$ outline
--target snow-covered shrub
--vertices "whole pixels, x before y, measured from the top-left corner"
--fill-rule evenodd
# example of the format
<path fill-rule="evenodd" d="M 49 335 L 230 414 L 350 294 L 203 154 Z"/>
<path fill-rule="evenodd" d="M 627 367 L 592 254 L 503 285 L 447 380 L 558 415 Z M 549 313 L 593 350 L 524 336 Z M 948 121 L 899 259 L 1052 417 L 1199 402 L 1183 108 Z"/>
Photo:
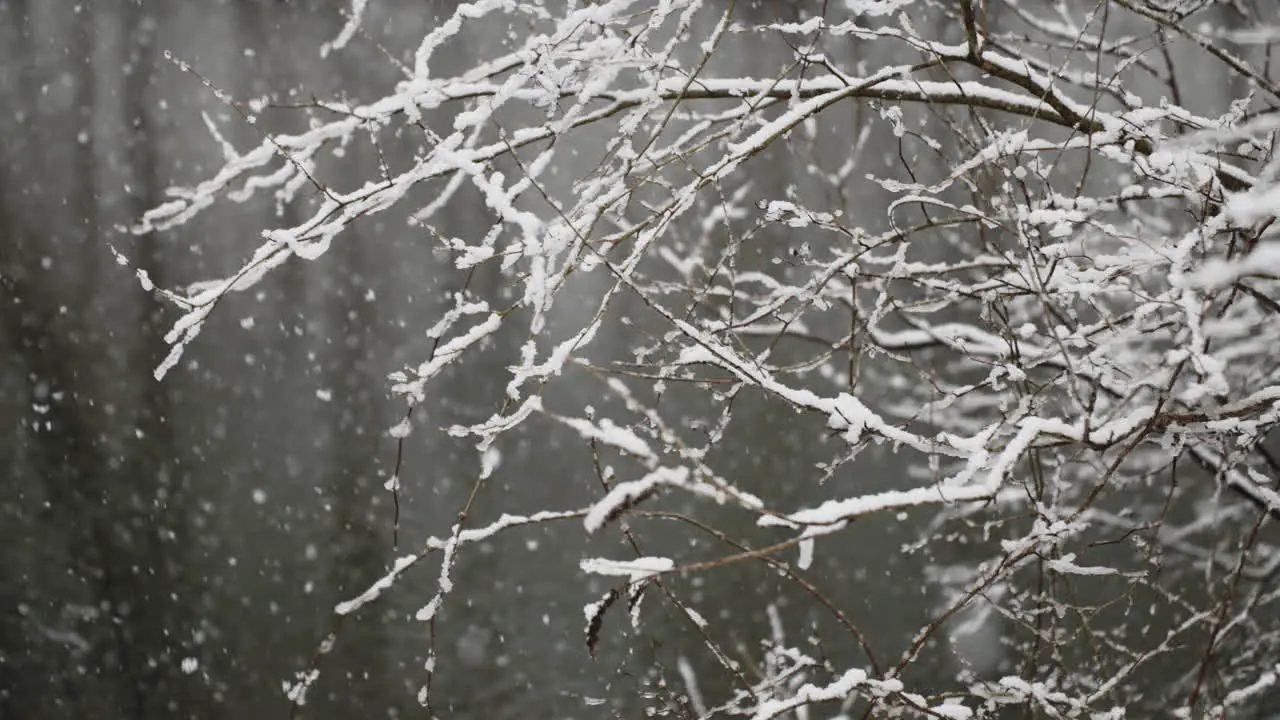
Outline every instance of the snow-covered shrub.
<path fill-rule="evenodd" d="M 266 135 L 255 147 L 226 149 L 226 164 L 140 219 L 135 232 L 181 236 L 186 222 L 254 195 L 303 210 L 304 221 L 264 230 L 259 248 L 228 276 L 161 292 L 179 311 L 157 379 L 175 368 L 221 300 L 296 259 L 320 261 L 348 227 L 410 204 L 412 230 L 443 250 L 457 283 L 445 313 L 420 319 L 429 341 L 411 368 L 385 368 L 409 412 L 390 431 L 401 443 L 431 410 L 434 382 L 499 337 L 518 337 L 519 357 L 506 370 L 506 392 L 488 420 L 440 429 L 478 449 L 475 503 L 499 458 L 494 443 L 536 418 L 575 431 L 597 456 L 598 494 L 589 506 L 513 508 L 491 525 L 469 523 L 470 500 L 454 526 L 392 564 L 383 581 L 335 609 L 343 616 L 379 599 L 413 566 L 433 566 L 437 582 L 416 618 L 430 624 L 455 597 L 453 575 L 472 543 L 516 527 L 573 518 L 586 534 L 623 534 L 627 555 L 571 560 L 613 588 L 602 597 L 585 592 L 585 653 L 611 641 L 620 616 L 665 604 L 684 614 L 727 683 L 712 684 L 683 659 L 650 709 L 679 716 L 812 717 L 808 706 L 826 702 L 825 716 L 924 717 L 1120 717 L 1173 708 L 1184 717 L 1229 717 L 1272 696 L 1280 655 L 1273 518 L 1280 517 L 1279 465 L 1268 441 L 1280 410 L 1280 245 L 1273 223 L 1280 201 L 1274 9 L 1266 2 L 844 0 L 837 2 L 479 0 L 458 5 L 414 49 L 399 83 L 361 101 L 315 101 L 306 130 Z M 895 581 L 938 588 L 942 601 L 899 646 L 878 645 L 862 631 L 890 609 L 844 607 L 825 596 L 813 560 L 866 518 L 911 517 L 919 536 L 900 551 L 929 557 L 927 573 Z M 681 599 L 690 578 L 741 562 L 794 583 L 858 653 L 827 656 L 789 636 L 772 597 L 756 598 L 775 629 L 740 653 L 716 615 Z M 828 458 L 758 487 L 720 469 L 731 435 L 755 419 L 737 409 L 759 398 L 787 406 L 825 438 Z M 382 158 L 380 175 L 352 179 L 332 169 L 346 151 L 370 140 L 412 144 L 413 155 Z M 489 26 L 503 35 L 498 48 L 457 74 L 436 68 L 469 31 Z M 684 554 L 649 554 L 645 519 L 662 517 L 694 536 L 717 538 Z M 490 224 L 469 236 L 447 236 L 437 220 L 466 194 L 482 199 Z M 359 40 L 368 3 L 357 0 L 325 56 Z M 973 666 L 957 676 L 912 670 L 951 651 L 947 637 Z M 757 527 L 740 533 L 721 531 L 699 508 L 745 512 Z M 858 468 L 890 454 L 902 475 L 868 489 Z M 432 645 L 420 685 L 427 706 L 431 675 L 451 671 Z M 472 276 L 495 267 L 506 284 L 491 294 L 472 287 Z M 324 673 L 318 661 L 289 692 L 299 702 Z M 982 650 L 961 649 L 978 632 Z"/>

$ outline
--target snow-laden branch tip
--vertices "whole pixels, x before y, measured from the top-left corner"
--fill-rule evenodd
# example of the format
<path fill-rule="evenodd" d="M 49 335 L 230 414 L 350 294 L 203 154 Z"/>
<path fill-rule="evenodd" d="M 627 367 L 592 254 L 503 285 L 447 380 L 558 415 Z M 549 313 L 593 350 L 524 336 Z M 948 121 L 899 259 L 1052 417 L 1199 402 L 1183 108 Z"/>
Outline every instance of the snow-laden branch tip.
<path fill-rule="evenodd" d="M 585 559 L 580 562 L 580 568 L 584 573 L 611 576 L 621 576 L 628 577 L 630 582 L 634 583 L 656 575 L 671 571 L 674 567 L 674 562 L 669 558 L 657 557 L 640 557 L 632 560 L 620 561 L 601 558 L 593 558 Z"/>
<path fill-rule="evenodd" d="M 359 28 L 367 8 L 368 0 L 352 0 L 350 8 L 347 12 L 347 19 L 339 33 L 334 39 L 321 45 L 319 54 L 323 58 L 328 56 L 330 52 L 344 48 L 353 37 Z"/>

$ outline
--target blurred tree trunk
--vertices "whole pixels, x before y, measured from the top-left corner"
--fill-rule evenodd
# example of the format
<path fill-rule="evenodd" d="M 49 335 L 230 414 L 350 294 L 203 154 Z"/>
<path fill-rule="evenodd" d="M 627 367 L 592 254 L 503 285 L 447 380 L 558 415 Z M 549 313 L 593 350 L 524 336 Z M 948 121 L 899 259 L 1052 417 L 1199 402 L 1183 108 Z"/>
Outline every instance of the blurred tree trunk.
<path fill-rule="evenodd" d="M 177 708 L 194 717 L 209 717 L 215 708 L 208 686 L 196 673 L 177 672 L 183 661 L 207 661 L 197 639 L 210 623 L 201 610 L 207 603 L 196 552 L 199 542 L 193 520 L 194 506 L 192 479 L 177 441 L 171 394 L 177 384 L 156 382 L 150 373 L 168 351 L 163 339 L 165 328 L 161 305 L 154 298 L 140 298 L 136 311 L 137 335 L 125 368 L 137 378 L 135 433 L 128 439 L 119 475 L 122 484 L 131 484 L 130 493 L 118 486 L 115 495 L 130 498 L 130 556 L 144 568 L 133 574 L 130 590 L 136 606 L 132 640 L 146 661 L 134 681 L 149 688 L 141 713 L 145 717 L 171 717 Z M 160 62 L 156 48 L 156 32 L 164 6 L 152 5 L 146 12 L 137 4 L 124 2 L 121 65 L 124 69 L 123 119 L 133 191 L 127 206 L 129 217 L 137 217 L 163 202 L 160 182 L 159 137 L 148 92 L 151 74 Z M 167 285 L 156 235 L 139 237 L 130 251 L 136 264 L 147 269 L 158 286 Z"/>
<path fill-rule="evenodd" d="M 333 596 L 345 600 L 360 593 L 384 573 L 390 547 L 390 535 L 379 529 L 391 526 L 390 507 L 375 500 L 382 490 L 372 478 L 381 452 L 388 450 L 382 430 L 389 422 L 377 412 L 382 404 L 370 389 L 380 387 L 368 370 L 369 349 L 374 341 L 375 305 L 365 294 L 374 290 L 360 231 L 346 235 L 336 249 L 334 300 L 329 310 L 334 326 L 335 345 L 325 385 L 334 391 L 334 412 L 331 439 L 329 495 L 333 499 L 328 586 Z M 387 659 L 386 624 L 370 612 L 368 617 L 357 618 L 345 628 L 340 642 L 344 650 L 330 660 L 329 675 L 341 679 L 329 687 L 335 694 L 337 716 L 355 717 L 395 701 Z"/>
<path fill-rule="evenodd" d="M 327 475 L 331 512 L 327 590 L 336 600 L 350 599 L 384 575 L 391 557 L 392 504 L 381 501 L 386 494 L 374 474 L 393 448 L 386 440 L 385 428 L 392 424 L 391 415 L 384 414 L 383 379 L 374 361 L 384 337 L 380 333 L 376 299 L 380 280 L 386 273 L 371 259 L 378 256 L 369 245 L 381 240 L 375 235 L 379 222 L 356 227 L 336 242 L 326 290 L 328 341 L 326 370 L 320 384 L 332 392 Z M 390 647 L 386 623 L 376 606 L 347 623 L 338 641 L 343 650 L 327 659 L 326 671 L 331 683 L 324 686 L 333 703 L 326 713 L 336 717 L 368 717 L 376 710 L 382 714 L 409 696 L 388 664 Z M 343 49 L 337 88 L 357 88 L 368 76 L 358 46 Z M 339 32 L 341 16 L 328 8 L 320 15 L 331 22 L 317 22 L 314 29 L 329 40 Z M 349 177 L 377 176 L 378 170 L 368 161 Z M 302 54 L 316 52 L 310 47 L 303 47 Z"/>

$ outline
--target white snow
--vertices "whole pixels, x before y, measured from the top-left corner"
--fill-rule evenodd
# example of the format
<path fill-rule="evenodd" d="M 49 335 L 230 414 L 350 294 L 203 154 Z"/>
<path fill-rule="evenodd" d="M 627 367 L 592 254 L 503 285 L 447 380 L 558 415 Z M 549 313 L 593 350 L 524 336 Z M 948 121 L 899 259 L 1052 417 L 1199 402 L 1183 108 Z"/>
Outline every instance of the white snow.
<path fill-rule="evenodd" d="M 669 468 L 664 467 L 657 469 L 638 480 L 618 483 L 599 501 L 592 506 L 584 519 L 584 526 L 589 533 L 597 532 L 619 508 L 623 507 L 657 487 L 665 485 L 686 485 L 689 474 L 685 467 Z"/>
<path fill-rule="evenodd" d="M 969 720 L 974 717 L 974 711 L 955 700 L 950 700 L 930 708 L 931 712 L 937 715 L 950 720 Z"/>
<path fill-rule="evenodd" d="M 629 577 L 632 583 L 670 570 L 674 568 L 672 559 L 659 557 L 640 557 L 632 560 L 620 561 L 598 558 L 591 558 L 580 561 L 580 567 L 584 573 Z"/>
<path fill-rule="evenodd" d="M 807 570 L 812 564 L 814 553 L 815 540 L 811 537 L 806 537 L 798 542 L 799 550 L 799 556 L 797 562 L 797 566 L 802 570 Z"/>

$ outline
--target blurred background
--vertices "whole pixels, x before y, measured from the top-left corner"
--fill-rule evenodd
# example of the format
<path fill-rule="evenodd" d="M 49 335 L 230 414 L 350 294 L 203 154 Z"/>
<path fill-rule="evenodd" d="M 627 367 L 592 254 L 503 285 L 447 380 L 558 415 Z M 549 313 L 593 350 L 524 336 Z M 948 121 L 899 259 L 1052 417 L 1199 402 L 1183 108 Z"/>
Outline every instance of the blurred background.
<path fill-rule="evenodd" d="M 436 383 L 405 449 L 399 550 L 392 549 L 392 498 L 384 488 L 398 451 L 387 431 L 404 417 L 404 402 L 390 397 L 386 375 L 427 356 L 425 333 L 462 285 L 430 234 L 405 222 L 414 204 L 359 222 L 317 262 L 293 261 L 249 292 L 229 298 L 163 384 L 151 376 L 167 349 L 162 337 L 176 315 L 114 261 L 113 246 L 164 287 L 228 273 L 256 246 L 261 229 L 297 223 L 302 211 L 265 202 L 229 203 L 177 231 L 137 237 L 122 229 L 163 200 L 165 187 L 195 183 L 216 171 L 223 159 L 210 124 L 239 149 L 258 143 L 261 131 L 298 131 L 307 122 L 307 109 L 267 109 L 255 128 L 165 56 L 170 51 L 231 97 L 305 106 L 315 98 L 369 101 L 393 87 L 419 39 L 455 6 L 443 0 L 383 0 L 371 3 L 364 27 L 347 48 L 321 60 L 318 48 L 339 33 L 346 4 L 321 0 L 0 0 L 0 648 L 0 718 L 284 717 L 290 710 L 281 686 L 305 668 L 334 624 L 333 607 L 382 576 L 394 558 L 448 532 L 480 469 L 475 449 L 435 429 L 485 419 L 497 409 L 520 336 L 493 343 Z M 437 709 L 454 718 L 630 716 L 683 656 L 713 691 L 723 679 L 687 622 L 651 597 L 643 633 L 631 633 L 622 614 L 609 617 L 595 661 L 584 645 L 582 607 L 608 589 L 578 572 L 578 557 L 626 555 L 618 533 L 587 539 L 578 520 L 512 531 L 466 549 L 455 571 L 456 589 L 436 625 L 440 663 L 433 685 Z M 429 562 L 343 624 L 302 714 L 311 718 L 397 717 L 414 714 L 430 634 L 412 615 L 433 593 L 437 563 Z M 822 543 L 811 577 L 892 658 L 940 597 L 923 568 L 958 560 L 898 553 L 920 525 L 882 517 Z M 797 481 L 839 449 L 824 439 L 820 422 L 758 397 L 743 397 L 714 464 L 741 486 L 791 508 L 833 491 Z M 573 434 L 536 419 L 500 444 L 502 460 L 475 511 L 474 526 L 511 512 L 579 508 L 600 494 L 589 449 Z M 821 652 L 853 664 L 860 654 L 845 635 L 823 633 L 830 618 L 772 573 L 742 563 L 679 584 L 683 598 L 732 630 L 716 639 L 749 658 L 769 631 L 766 597 L 773 597 L 791 633 L 831 638 Z M 757 38 L 728 41 L 716 70 L 772 77 L 790 56 L 789 48 Z M 507 42 L 508 29 L 489 22 L 437 56 L 433 71 L 455 72 Z M 759 159 L 752 193 L 779 199 L 805 181 L 781 150 Z M 463 193 L 436 222 L 438 232 L 473 237 L 493 221 L 475 193 Z M 993 640 L 971 639 L 963 649 L 940 654 L 939 671 L 998 669 L 1001 650 Z M 888 452 L 859 458 L 857 488 L 878 489 L 902 484 Z M 550 401 L 571 409 L 605 402 L 599 383 L 565 382 Z M 702 557 L 724 550 L 685 535 L 654 533 L 651 548 Z M 790 237 L 764 235 L 743 260 L 773 273 Z M 883 214 L 881 195 L 817 192 L 848 213 Z M 832 110 L 828 152 L 870 118 L 851 107 Z M 800 19 L 799 3 L 738 3 L 746 16 Z M 373 146 L 351 148 L 350 171 L 376 177 L 379 154 Z M 503 297 L 504 279 L 485 270 L 470 285 L 480 296 Z M 555 321 L 571 328 L 583 306 L 561 300 Z M 580 168 L 560 167 L 561 192 L 592 166 L 585 155 Z M 867 157 L 865 172 L 890 173 L 898 157 Z M 605 336 L 593 347 L 624 356 L 628 341 Z M 664 403 L 688 403 L 690 418 L 706 413 L 697 400 L 674 397 Z M 413 137 L 380 149 L 412 156 Z M 750 519 L 708 517 L 747 533 Z M 851 46 L 843 61 L 878 60 Z M 600 290 L 587 284 L 576 290 L 588 301 Z"/>

